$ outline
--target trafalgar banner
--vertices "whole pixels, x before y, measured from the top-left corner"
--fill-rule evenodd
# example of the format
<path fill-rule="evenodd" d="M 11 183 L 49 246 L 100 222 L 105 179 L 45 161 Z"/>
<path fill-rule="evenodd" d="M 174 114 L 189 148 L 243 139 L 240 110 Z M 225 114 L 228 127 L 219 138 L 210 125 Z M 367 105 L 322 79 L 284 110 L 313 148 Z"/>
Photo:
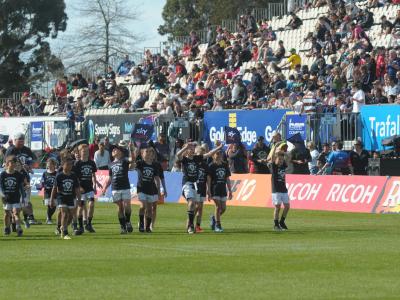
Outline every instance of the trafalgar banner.
<path fill-rule="evenodd" d="M 387 104 L 388 105 L 368 105 L 362 106 L 361 111 L 362 133 L 362 139 L 364 144 L 364 148 L 371 151 L 376 150 L 384 150 L 381 144 L 382 140 L 391 136 L 400 134 L 400 106 Z"/>
<path fill-rule="evenodd" d="M 264 136 L 266 141 L 270 142 L 272 138 L 272 132 L 277 129 L 287 111 L 283 109 L 276 110 L 237 110 L 215 111 L 217 112 L 209 111 L 205 112 L 204 117 L 204 140 L 213 148 L 215 140 L 224 141 L 225 139 L 225 125 L 236 129 L 240 132 L 242 144 L 244 143 L 247 149 L 251 149 L 257 141 L 257 136 Z"/>

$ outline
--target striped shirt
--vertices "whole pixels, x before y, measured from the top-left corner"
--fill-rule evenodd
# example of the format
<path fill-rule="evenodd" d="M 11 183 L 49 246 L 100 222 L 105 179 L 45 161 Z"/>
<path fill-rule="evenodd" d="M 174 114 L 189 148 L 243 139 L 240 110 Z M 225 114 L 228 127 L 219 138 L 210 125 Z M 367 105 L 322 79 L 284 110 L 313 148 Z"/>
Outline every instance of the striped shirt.
<path fill-rule="evenodd" d="M 313 114 L 317 113 L 316 112 L 317 99 L 316 98 L 314 93 L 312 92 L 307 92 L 307 93 L 303 98 L 303 109 L 304 113 Z"/>

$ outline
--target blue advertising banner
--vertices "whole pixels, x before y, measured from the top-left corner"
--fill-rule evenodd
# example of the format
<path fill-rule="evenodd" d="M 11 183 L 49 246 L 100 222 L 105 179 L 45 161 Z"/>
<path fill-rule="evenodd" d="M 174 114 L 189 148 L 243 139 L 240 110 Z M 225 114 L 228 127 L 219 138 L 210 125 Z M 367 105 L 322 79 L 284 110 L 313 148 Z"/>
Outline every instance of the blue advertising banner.
<path fill-rule="evenodd" d="M 30 125 L 30 139 L 31 143 L 30 144 L 30 148 L 33 150 L 42 150 L 43 146 L 43 135 L 44 123 L 42 122 L 31 122 Z"/>
<path fill-rule="evenodd" d="M 287 139 L 293 136 L 298 133 L 299 133 L 303 141 L 307 139 L 306 130 L 306 119 L 307 121 L 306 115 L 292 114 L 286 114 L 286 139 Z"/>
<path fill-rule="evenodd" d="M 364 144 L 365 149 L 370 150 L 383 150 L 381 143 L 382 140 L 386 138 L 391 136 L 400 134 L 400 105 L 366 105 L 361 108 L 362 135 L 362 139 Z"/>
<path fill-rule="evenodd" d="M 204 121 L 204 134 L 205 140 L 210 146 L 214 146 L 216 140 L 225 141 L 224 130 L 225 126 L 237 128 L 241 135 L 241 141 L 245 144 L 247 149 L 251 149 L 256 142 L 258 136 L 264 136 L 266 141 L 270 142 L 272 138 L 272 131 L 276 130 L 287 110 L 281 109 L 283 110 L 251 110 L 247 111 L 243 110 L 235 110 L 212 112 L 205 112 Z"/>

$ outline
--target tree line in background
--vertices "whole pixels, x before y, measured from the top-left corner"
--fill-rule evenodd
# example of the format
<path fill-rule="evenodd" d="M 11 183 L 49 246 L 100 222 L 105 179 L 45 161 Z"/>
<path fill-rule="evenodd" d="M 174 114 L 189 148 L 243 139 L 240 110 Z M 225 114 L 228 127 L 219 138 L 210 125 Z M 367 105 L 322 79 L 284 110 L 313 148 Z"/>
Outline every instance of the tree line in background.
<path fill-rule="evenodd" d="M 162 12 L 162 16 L 164 20 L 164 24 L 159 27 L 158 32 L 162 35 L 169 35 L 173 37 L 188 35 L 192 30 L 201 30 L 206 28 L 206 24 L 209 23 L 216 25 L 221 24 L 222 20 L 227 19 L 235 19 L 239 11 L 242 11 L 250 8 L 259 7 L 266 7 L 270 3 L 280 1 L 262 0 L 250 0 L 246 1 L 242 0 L 167 0 Z"/>

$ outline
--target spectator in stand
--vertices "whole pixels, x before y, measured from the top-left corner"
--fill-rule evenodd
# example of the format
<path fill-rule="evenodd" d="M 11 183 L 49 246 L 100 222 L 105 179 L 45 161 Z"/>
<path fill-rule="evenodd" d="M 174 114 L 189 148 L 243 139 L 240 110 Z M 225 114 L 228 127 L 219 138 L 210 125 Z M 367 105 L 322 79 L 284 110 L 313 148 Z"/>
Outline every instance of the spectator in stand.
<path fill-rule="evenodd" d="M 105 76 L 106 80 L 109 81 L 115 80 L 116 76 L 116 74 L 111 66 L 108 66 L 106 75 Z"/>
<path fill-rule="evenodd" d="M 247 97 L 247 89 L 243 82 L 242 78 L 238 77 L 234 80 L 234 84 L 232 88 L 232 94 L 231 101 L 233 105 L 240 105 L 246 101 Z"/>
<path fill-rule="evenodd" d="M 230 144 L 228 147 L 226 155 L 227 155 L 229 166 L 231 173 L 242 174 L 248 173 L 248 169 L 247 154 L 244 145 L 240 143 L 241 144 Z"/>
<path fill-rule="evenodd" d="M 189 60 L 194 60 L 196 59 L 199 52 L 200 39 L 195 31 L 191 31 L 190 34 L 190 55 Z"/>
<path fill-rule="evenodd" d="M 279 62 L 283 59 L 286 53 L 286 48 L 285 50 L 284 44 L 282 40 L 281 39 L 278 43 L 278 48 L 275 52 L 274 54 L 275 58 L 276 61 Z"/>
<path fill-rule="evenodd" d="M 254 164 L 254 173 L 259 174 L 269 174 L 270 172 L 267 163 L 267 158 L 269 154 L 271 149 L 264 143 L 264 138 L 263 136 L 259 136 L 257 140 L 257 143 L 255 144 L 251 153 L 251 160 Z"/>
<path fill-rule="evenodd" d="M 56 98 L 57 97 L 67 97 L 68 92 L 67 89 L 67 85 L 64 79 L 61 79 L 57 80 L 54 90 Z"/>
<path fill-rule="evenodd" d="M 124 76 L 128 75 L 128 74 L 131 69 L 135 64 L 135 63 L 130 60 L 129 59 L 129 55 L 126 55 L 125 58 L 120 64 L 117 69 L 117 72 L 119 76 Z"/>
<path fill-rule="evenodd" d="M 386 15 L 382 15 L 381 20 L 381 34 L 387 33 L 389 29 L 390 33 L 393 28 L 395 26 L 389 21 L 387 19 Z"/>
<path fill-rule="evenodd" d="M 74 89 L 78 89 L 87 88 L 88 86 L 88 85 L 87 81 L 83 78 L 82 74 L 76 74 L 73 81 L 72 82 L 72 86 Z"/>
<path fill-rule="evenodd" d="M 387 66 L 387 73 L 390 78 L 395 82 L 393 83 L 397 83 L 396 73 L 399 71 L 400 71 L 400 60 L 397 56 L 397 54 L 395 50 L 390 50 L 389 53 L 388 61 Z"/>
<path fill-rule="evenodd" d="M 198 83 L 198 87 L 196 90 L 195 97 L 195 101 L 196 105 L 201 106 L 207 102 L 208 98 L 208 94 L 209 94 L 207 89 L 205 89 L 204 82 L 200 82 Z"/>
<path fill-rule="evenodd" d="M 303 23 L 301 19 L 293 12 L 290 13 L 291 19 L 287 25 L 286 24 L 285 29 L 298 29 Z"/>
<path fill-rule="evenodd" d="M 283 68 L 289 65 L 289 67 L 292 71 L 294 69 L 296 65 L 301 65 L 301 57 L 297 54 L 296 53 L 296 49 L 292 48 L 290 51 L 291 54 L 288 59 L 287 62 L 282 65 L 281 64 L 281 68 Z"/>
<path fill-rule="evenodd" d="M 97 169 L 102 170 L 108 170 L 109 167 L 111 163 L 110 154 L 110 152 L 109 151 L 105 149 L 105 143 L 104 139 L 99 142 L 99 149 L 95 152 L 94 157 L 94 161 L 97 167 Z"/>
<path fill-rule="evenodd" d="M 353 168 L 353 174 L 356 175 L 368 175 L 368 171 L 367 173 L 369 161 L 370 156 L 368 151 L 364 150 L 363 147 L 361 140 L 357 140 L 354 145 L 354 149 L 350 152 L 350 158 L 351 164 Z"/>
<path fill-rule="evenodd" d="M 365 93 L 361 88 L 361 83 L 357 82 L 358 83 L 353 84 L 353 91 L 354 93 L 352 97 L 353 108 L 352 111 L 354 113 L 360 113 L 361 109 L 362 106 L 365 105 Z"/>

